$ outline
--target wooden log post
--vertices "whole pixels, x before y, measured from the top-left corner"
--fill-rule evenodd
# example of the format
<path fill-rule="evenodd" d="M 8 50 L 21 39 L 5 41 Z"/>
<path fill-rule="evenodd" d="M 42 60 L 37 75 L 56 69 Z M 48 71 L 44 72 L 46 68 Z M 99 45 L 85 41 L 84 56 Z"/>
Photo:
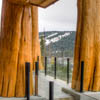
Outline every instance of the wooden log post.
<path fill-rule="evenodd" d="M 38 25 L 38 8 L 33 6 L 31 8 L 31 12 L 33 13 L 32 16 L 32 20 L 35 20 L 33 21 L 32 22 L 32 53 L 34 56 L 33 55 L 33 59 L 34 65 L 33 63 L 33 68 L 35 71 L 35 62 L 37 62 L 38 55 L 39 57 L 39 69 L 42 70 L 43 68 L 41 56 L 40 45 L 39 38 Z"/>
<path fill-rule="evenodd" d="M 100 14 L 100 0 L 78 0 L 78 20 L 77 27 L 76 40 L 75 44 L 74 61 L 74 65 L 72 81 L 72 88 L 76 90 L 80 91 L 80 87 L 81 73 L 81 61 L 84 61 L 84 78 L 83 82 L 84 86 L 83 87 L 83 91 L 100 91 Z"/>
<path fill-rule="evenodd" d="M 0 40 L 0 58 L 3 58 L 1 59 L 0 60 L 0 96 L 7 97 L 24 97 L 25 95 L 25 82 L 26 78 L 25 73 L 25 62 L 30 62 L 30 95 L 33 95 L 33 79 L 32 74 L 33 76 L 32 69 L 34 68 L 35 58 L 37 61 L 37 56 L 39 56 L 41 58 L 40 49 L 39 39 L 38 34 L 38 8 L 33 6 L 27 5 L 27 1 L 29 0 L 3 0 L 2 11 L 1 29 Z M 41 59 L 39 59 L 40 61 L 39 61 L 41 65 L 41 60 Z M 40 68 L 41 70 L 42 66 L 42 64 Z M 18 4 L 21 3 L 21 5 Z"/>

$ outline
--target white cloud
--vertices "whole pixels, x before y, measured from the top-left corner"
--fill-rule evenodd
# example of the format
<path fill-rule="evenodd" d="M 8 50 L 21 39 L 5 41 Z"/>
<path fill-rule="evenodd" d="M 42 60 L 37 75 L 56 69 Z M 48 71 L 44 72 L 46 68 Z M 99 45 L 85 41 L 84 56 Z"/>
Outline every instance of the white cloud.
<path fill-rule="evenodd" d="M 76 28 L 77 11 L 77 0 L 59 0 L 58 2 L 51 6 L 45 9 L 41 8 L 39 8 L 39 30 L 42 31 L 43 31 L 44 27 L 46 30 L 75 30 Z"/>
<path fill-rule="evenodd" d="M 1 12 L 2 4 L 2 0 L 0 0 L 0 15 L 1 17 Z"/>

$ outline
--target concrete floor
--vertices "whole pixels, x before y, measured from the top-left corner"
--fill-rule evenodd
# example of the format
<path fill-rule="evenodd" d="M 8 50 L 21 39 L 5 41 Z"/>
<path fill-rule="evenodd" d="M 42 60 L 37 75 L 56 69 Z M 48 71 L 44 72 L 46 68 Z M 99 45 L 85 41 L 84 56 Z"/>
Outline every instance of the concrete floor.
<path fill-rule="evenodd" d="M 62 91 L 62 87 L 66 87 L 67 86 L 66 82 L 62 81 L 58 79 L 55 80 L 54 78 L 49 76 L 45 76 L 43 73 L 39 73 L 39 95 L 47 99 L 49 98 L 49 82 L 52 81 L 54 82 L 54 98 L 56 99 L 60 99 L 73 100 L 73 97 L 70 95 L 63 92 Z"/>
<path fill-rule="evenodd" d="M 88 92 L 83 92 L 81 93 L 76 91 L 71 88 L 70 87 L 69 85 L 68 87 L 66 87 L 62 88 L 63 92 L 65 92 L 67 94 L 71 94 L 74 98 L 74 100 L 100 100 L 100 92 L 90 92 L 92 91 Z"/>
<path fill-rule="evenodd" d="M 39 73 L 39 80 L 38 78 L 39 82 L 38 84 L 39 86 L 39 95 L 38 97 L 34 96 L 31 96 L 30 100 L 48 100 L 49 98 L 49 82 L 52 81 L 54 82 L 54 97 L 55 99 L 53 100 L 100 100 L 100 92 L 88 92 L 80 93 L 75 91 L 70 88 L 71 85 L 69 84 L 68 86 L 67 83 L 61 80 L 57 79 L 55 80 L 53 77 L 49 76 L 45 76 L 44 73 Z M 28 100 L 25 98 L 0 98 L 0 100 Z M 34 76 L 35 76 L 33 73 L 33 78 L 34 80 Z M 62 87 L 64 90 L 65 91 L 62 91 Z"/>
<path fill-rule="evenodd" d="M 39 90 L 39 97 L 33 96 L 32 96 L 30 100 L 49 100 L 49 82 L 52 81 L 54 82 L 54 100 L 74 100 L 72 96 L 63 92 L 62 91 L 62 87 L 66 87 L 66 82 L 62 81 L 57 79 L 58 80 L 54 80 L 54 78 L 49 76 L 44 77 L 46 76 L 42 73 L 39 73 L 39 79 L 37 80 L 39 80 L 38 84 L 39 88 L 38 92 Z M 2 100 L 28 100 L 25 98 L 0 98 Z M 34 76 L 35 76 L 33 73 L 33 79 L 35 83 Z"/>
<path fill-rule="evenodd" d="M 0 98 L 2 100 L 28 100 L 25 98 Z M 31 95 L 30 100 L 45 100 L 47 99 L 40 97 L 32 96 Z"/>

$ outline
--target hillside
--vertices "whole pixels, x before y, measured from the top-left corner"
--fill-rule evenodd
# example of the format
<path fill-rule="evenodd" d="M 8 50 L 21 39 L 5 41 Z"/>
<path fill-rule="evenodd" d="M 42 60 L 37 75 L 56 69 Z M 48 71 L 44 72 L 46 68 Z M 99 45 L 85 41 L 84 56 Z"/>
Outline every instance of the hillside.
<path fill-rule="evenodd" d="M 46 51 L 46 55 L 48 56 L 52 56 L 50 55 L 55 56 L 62 56 L 69 57 L 67 56 L 73 57 L 74 46 L 75 40 L 75 36 L 76 32 L 74 31 L 49 31 L 45 32 L 40 32 L 39 35 L 41 39 L 41 36 L 45 36 L 45 41 Z"/>

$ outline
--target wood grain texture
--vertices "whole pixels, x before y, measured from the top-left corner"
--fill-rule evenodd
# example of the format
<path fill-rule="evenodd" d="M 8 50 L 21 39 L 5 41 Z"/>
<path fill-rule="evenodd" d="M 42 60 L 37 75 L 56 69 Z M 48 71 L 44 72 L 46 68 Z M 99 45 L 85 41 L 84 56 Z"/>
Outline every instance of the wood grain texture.
<path fill-rule="evenodd" d="M 75 44 L 74 57 L 74 66 L 73 75 L 72 79 L 74 79 L 72 81 L 73 85 L 72 83 L 72 88 L 75 88 L 76 83 L 77 79 L 77 77 L 79 72 L 78 68 L 79 70 L 80 61 L 79 63 L 80 57 L 80 52 L 79 54 L 80 49 L 80 45 L 81 41 L 80 43 L 81 39 L 81 35 L 82 25 L 82 0 L 78 0 L 77 7 L 78 5 L 78 16 L 77 20 L 78 20 L 77 24 L 77 28 L 76 37 Z M 75 74 L 76 74 L 76 75 L 75 76 Z"/>
<path fill-rule="evenodd" d="M 100 54 L 99 56 L 100 52 L 100 20 L 99 14 L 100 12 L 100 1 L 98 0 L 78 0 L 78 19 L 76 39 L 75 50 L 74 62 L 74 66 L 72 82 L 72 88 L 78 91 L 80 90 L 80 75 L 81 61 L 84 61 L 84 85 L 83 90 L 86 91 L 90 91 L 88 90 L 95 91 L 100 91 L 100 84 L 99 86 L 100 80 Z"/>
<path fill-rule="evenodd" d="M 33 62 L 35 62 L 38 60 L 38 56 L 39 58 L 39 69 L 43 69 L 43 67 L 41 57 L 40 43 L 39 40 L 39 36 L 38 32 L 39 34 L 38 29 L 38 8 L 37 8 L 33 6 L 31 7 L 32 19 L 33 20 L 35 21 L 32 21 L 32 51 L 34 56 L 33 57 Z M 35 63 L 33 65 L 33 70 L 35 70 Z M 37 12 L 37 13 L 36 14 L 36 12 Z M 34 15 L 34 13 L 35 13 L 35 14 Z"/>
<path fill-rule="evenodd" d="M 29 5 L 29 0 L 9 0 L 7 1 L 13 4 L 20 5 Z"/>
<path fill-rule="evenodd" d="M 34 92 L 33 83 L 33 77 L 32 69 L 33 71 L 33 66 L 36 60 L 32 60 L 37 58 L 38 57 L 36 56 L 41 56 L 40 49 L 40 47 L 38 35 L 38 18 L 37 20 L 38 14 L 38 9 L 29 5 L 26 6 L 18 5 L 11 3 L 7 0 L 3 0 L 2 11 L 2 23 L 1 27 L 0 44 L 0 96 L 7 97 L 24 97 L 25 95 L 25 90 L 26 86 L 25 81 L 26 80 L 25 73 L 25 62 L 30 62 L 31 66 L 30 75 L 30 94 L 31 96 Z M 34 42 L 38 45 L 36 47 L 35 44 L 32 42 Z M 33 49 L 33 47 L 35 51 L 39 51 L 38 52 L 34 52 Z M 33 13 L 32 10 L 32 9 L 35 9 Z M 42 64 L 40 63 L 41 66 L 40 67 L 41 69 Z M 35 34 L 35 37 L 32 36 Z M 33 27 L 34 25 L 34 29 Z M 36 58 L 34 58 L 35 56 Z M 34 39 L 35 38 L 37 39 Z"/>

